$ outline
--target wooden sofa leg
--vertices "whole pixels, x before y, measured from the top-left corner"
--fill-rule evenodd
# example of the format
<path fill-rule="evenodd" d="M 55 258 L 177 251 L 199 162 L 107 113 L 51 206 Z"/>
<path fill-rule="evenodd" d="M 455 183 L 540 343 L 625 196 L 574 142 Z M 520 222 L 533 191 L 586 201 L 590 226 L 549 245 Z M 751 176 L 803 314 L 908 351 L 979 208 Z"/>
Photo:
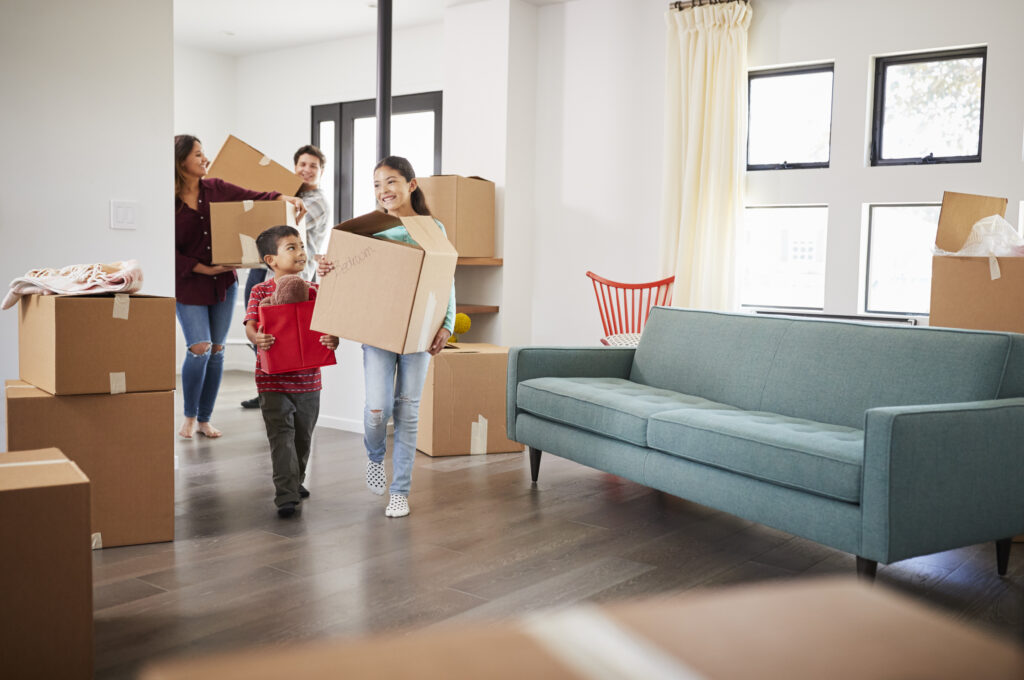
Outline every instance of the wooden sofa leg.
<path fill-rule="evenodd" d="M 1012 538 L 1004 538 L 996 541 L 997 573 L 1001 576 L 1007 575 L 1008 564 L 1012 542 Z"/>
<path fill-rule="evenodd" d="M 529 447 L 531 474 L 532 481 L 537 483 L 539 472 L 539 468 L 542 451 L 539 449 L 533 447 Z"/>
<path fill-rule="evenodd" d="M 858 577 L 869 583 L 874 581 L 875 579 L 877 568 L 877 561 L 866 559 L 856 555 L 856 570 Z"/>

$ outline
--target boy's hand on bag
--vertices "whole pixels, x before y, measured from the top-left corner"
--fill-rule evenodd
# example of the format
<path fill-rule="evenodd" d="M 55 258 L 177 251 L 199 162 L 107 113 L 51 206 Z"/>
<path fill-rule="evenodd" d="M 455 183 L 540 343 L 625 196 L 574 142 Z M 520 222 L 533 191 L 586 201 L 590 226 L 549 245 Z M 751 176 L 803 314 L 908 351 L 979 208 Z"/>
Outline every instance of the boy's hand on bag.
<path fill-rule="evenodd" d="M 339 338 L 334 336 L 324 334 L 320 336 L 320 340 L 321 344 L 328 348 L 332 350 L 336 350 L 339 344 Z"/>
<path fill-rule="evenodd" d="M 255 343 L 258 348 L 264 350 L 268 350 L 275 343 L 275 338 L 273 335 L 264 333 L 258 330 L 255 334 Z"/>
<path fill-rule="evenodd" d="M 325 256 L 315 256 L 317 259 L 317 276 L 321 278 L 326 274 L 334 270 L 334 263 L 326 258 Z"/>

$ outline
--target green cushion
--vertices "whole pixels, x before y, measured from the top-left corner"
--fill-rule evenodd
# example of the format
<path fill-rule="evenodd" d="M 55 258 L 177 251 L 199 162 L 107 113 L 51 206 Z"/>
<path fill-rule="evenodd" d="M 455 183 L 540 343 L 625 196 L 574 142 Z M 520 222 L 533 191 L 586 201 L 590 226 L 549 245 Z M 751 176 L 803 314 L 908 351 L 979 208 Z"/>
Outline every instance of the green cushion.
<path fill-rule="evenodd" d="M 726 409 L 731 408 L 701 398 L 639 384 L 619 378 L 535 378 L 519 383 L 516 402 L 518 408 L 544 418 L 641 446 L 647 446 L 648 418 L 654 414 L 684 407 Z"/>
<path fill-rule="evenodd" d="M 832 425 L 765 412 L 748 412 L 731 409 L 698 409 L 686 408 L 653 415 L 649 422 L 648 441 L 650 447 L 690 460 L 707 464 L 761 480 L 852 503 L 860 503 L 864 431 L 842 426 Z"/>

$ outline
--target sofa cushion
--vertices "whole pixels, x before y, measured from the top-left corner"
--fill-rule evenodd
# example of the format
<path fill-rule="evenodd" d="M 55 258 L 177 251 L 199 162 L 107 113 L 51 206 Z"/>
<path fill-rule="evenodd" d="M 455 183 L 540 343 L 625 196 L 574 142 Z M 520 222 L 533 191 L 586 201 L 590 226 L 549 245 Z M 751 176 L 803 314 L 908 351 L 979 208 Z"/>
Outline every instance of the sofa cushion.
<path fill-rule="evenodd" d="M 659 413 L 651 417 L 648 432 L 648 446 L 679 457 L 729 470 L 746 476 L 848 502 L 860 503 L 864 434 L 862 430 L 763 412 L 751 412 L 732 409 L 699 409 L 687 408 Z"/>
<path fill-rule="evenodd" d="M 648 418 L 654 414 L 686 407 L 726 410 L 730 407 L 697 397 L 652 387 L 617 378 L 564 378 L 547 377 L 527 380 L 519 384 L 516 396 L 518 408 L 542 417 L 641 446 L 647 446 Z"/>

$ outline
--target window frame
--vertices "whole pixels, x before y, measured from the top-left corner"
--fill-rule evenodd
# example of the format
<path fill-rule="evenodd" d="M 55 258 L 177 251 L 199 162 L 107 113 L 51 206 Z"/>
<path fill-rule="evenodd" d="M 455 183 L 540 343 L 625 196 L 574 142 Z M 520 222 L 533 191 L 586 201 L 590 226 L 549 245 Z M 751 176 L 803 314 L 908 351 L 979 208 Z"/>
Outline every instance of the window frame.
<path fill-rule="evenodd" d="M 973 47 L 896 55 L 875 57 L 870 154 L 870 166 L 922 165 L 981 162 L 982 158 L 986 79 L 987 69 L 987 45 Z M 930 153 L 923 157 L 896 158 L 888 159 L 882 158 L 882 146 L 884 134 L 884 124 L 886 69 L 891 65 L 955 60 L 972 57 L 982 57 L 978 141 L 978 151 L 977 155 L 935 157 Z"/>
<path fill-rule="evenodd" d="M 835 62 L 827 62 L 796 66 L 771 68 L 755 70 L 748 70 L 747 112 L 746 171 L 781 170 L 817 168 L 829 168 L 831 158 L 831 137 L 834 107 L 835 77 Z M 822 72 L 832 72 L 832 82 L 829 105 L 829 127 L 828 160 L 824 162 L 790 163 L 785 161 L 773 164 L 750 164 L 749 159 L 750 148 L 751 90 L 753 79 L 794 75 L 802 75 Z"/>
<path fill-rule="evenodd" d="M 354 192 L 354 179 L 352 175 L 354 132 L 354 123 L 357 118 L 372 117 L 376 115 L 375 98 L 355 101 L 312 106 L 311 115 L 311 138 L 314 145 L 319 146 L 319 126 L 321 122 L 333 121 L 335 125 L 335 147 L 332 151 L 332 158 L 336 159 L 335 186 L 329 189 L 332 197 L 334 224 L 353 218 L 352 207 Z M 434 152 L 433 167 L 430 174 L 439 174 L 441 170 L 441 155 L 443 96 L 441 90 L 392 97 L 392 115 L 430 111 L 434 112 Z"/>
<path fill-rule="evenodd" d="M 930 300 L 929 304 L 929 310 L 925 312 L 911 311 L 898 311 L 874 310 L 870 308 L 871 254 L 873 223 L 873 209 L 878 208 L 941 207 L 941 203 L 929 202 L 912 202 L 904 203 L 868 203 L 866 245 L 864 253 L 863 305 L 863 314 L 886 316 L 901 316 L 910 318 L 930 316 Z"/>

